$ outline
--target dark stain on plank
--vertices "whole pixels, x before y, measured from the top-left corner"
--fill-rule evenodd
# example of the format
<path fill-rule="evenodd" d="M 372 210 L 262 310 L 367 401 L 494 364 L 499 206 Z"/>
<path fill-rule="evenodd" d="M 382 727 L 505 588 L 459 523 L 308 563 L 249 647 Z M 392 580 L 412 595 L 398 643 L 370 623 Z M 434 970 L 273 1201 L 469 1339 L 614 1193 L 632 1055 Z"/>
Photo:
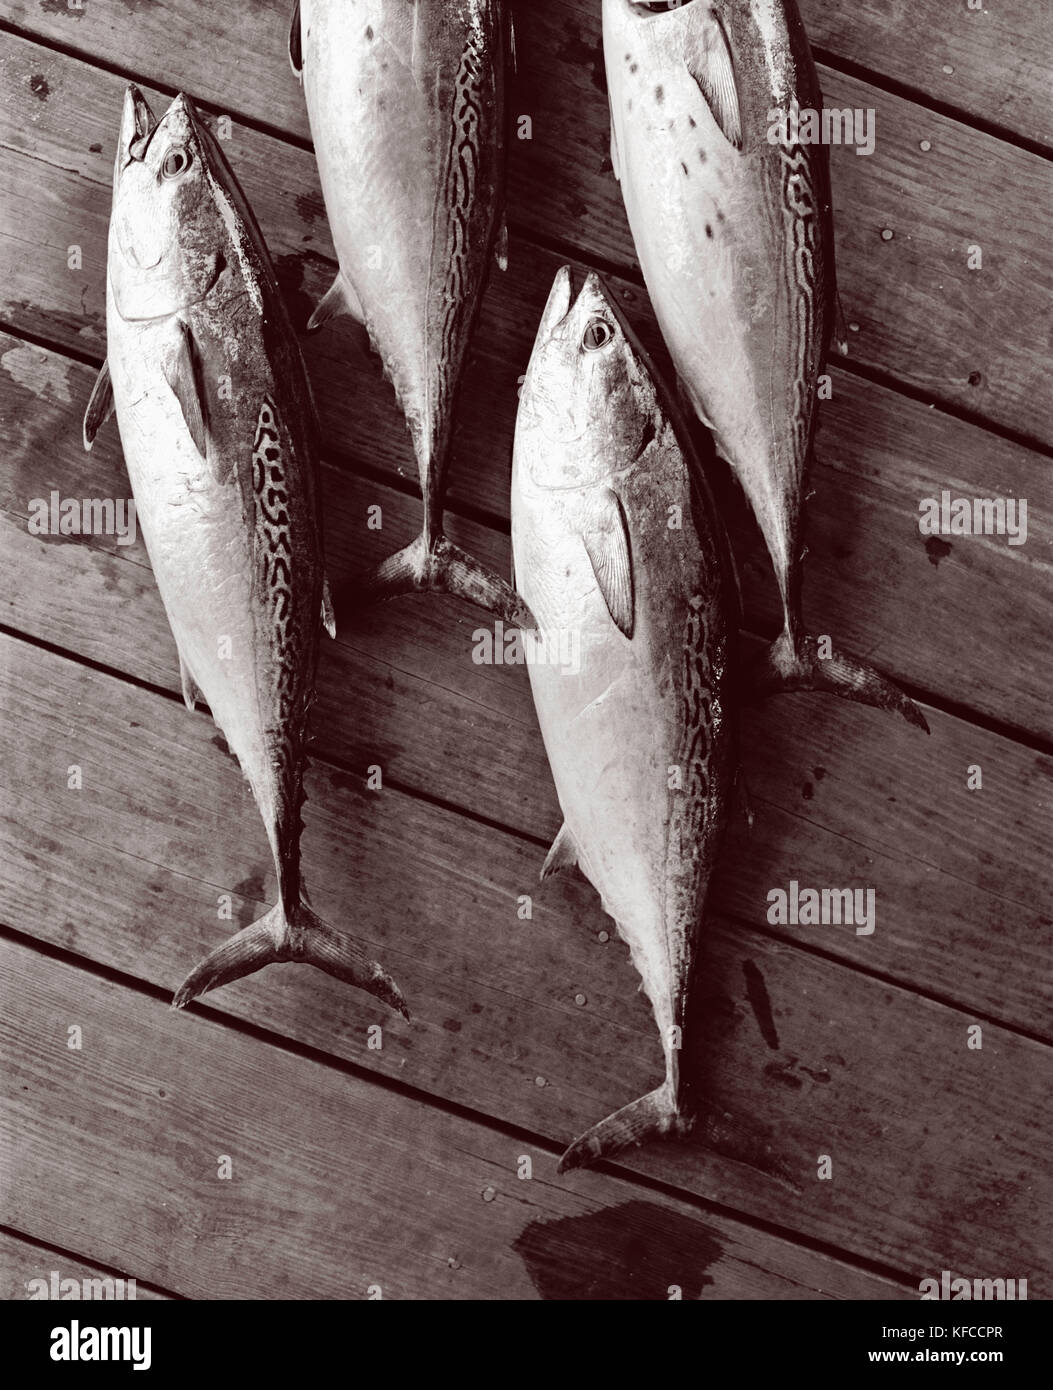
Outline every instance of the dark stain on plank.
<path fill-rule="evenodd" d="M 778 1050 L 779 1044 L 770 1001 L 762 974 L 752 960 L 746 960 L 741 964 L 746 983 L 747 996 L 762 1035 L 770 1048 Z"/>
<path fill-rule="evenodd" d="M 41 102 L 46 102 L 50 94 L 51 89 L 44 75 L 39 73 L 33 75 L 30 79 L 29 85 L 31 90 Z"/>
<path fill-rule="evenodd" d="M 705 1225 L 650 1202 L 633 1200 L 586 1215 L 528 1224 L 512 1246 L 521 1257 L 542 1300 L 669 1300 L 671 1287 L 679 1288 L 683 1299 L 697 1300 L 705 1287 L 714 1283 L 705 1271 L 722 1256 L 723 1248 Z"/>
<path fill-rule="evenodd" d="M 295 206 L 302 220 L 308 225 L 313 224 L 316 220 L 324 215 L 324 203 L 320 193 L 299 194 L 295 200 Z"/>
<path fill-rule="evenodd" d="M 557 53 L 557 57 L 564 59 L 571 64 L 588 70 L 593 84 L 602 95 L 606 98 L 607 89 L 602 39 L 601 34 L 592 42 L 587 41 L 576 24 L 571 24 L 566 30 L 563 43 Z"/>
<path fill-rule="evenodd" d="M 925 547 L 930 563 L 935 567 L 952 552 L 952 544 L 934 535 L 925 540 Z"/>

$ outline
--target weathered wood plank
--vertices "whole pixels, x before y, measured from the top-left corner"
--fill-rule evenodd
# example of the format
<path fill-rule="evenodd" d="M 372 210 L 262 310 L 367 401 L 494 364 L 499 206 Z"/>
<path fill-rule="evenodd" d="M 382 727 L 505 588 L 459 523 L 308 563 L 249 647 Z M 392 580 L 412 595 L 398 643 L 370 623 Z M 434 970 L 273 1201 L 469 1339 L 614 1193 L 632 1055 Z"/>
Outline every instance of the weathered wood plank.
<path fill-rule="evenodd" d="M 810 507 L 812 609 L 820 622 L 906 680 L 941 695 L 1044 736 L 1048 731 L 1045 694 L 1049 681 L 1030 653 L 1044 651 L 1049 622 L 1049 470 L 1045 459 L 871 384 L 834 372 L 834 399 L 824 405 L 815 496 Z M 41 183 L 37 161 L 0 157 L 0 176 L 17 174 L 24 191 L 18 236 L 37 240 L 37 251 L 0 241 L 10 265 L 6 314 L 24 329 L 83 351 L 103 352 L 103 265 L 109 191 L 90 180 L 57 170 Z M 468 382 L 450 488 L 451 501 L 499 516 L 507 514 L 508 475 L 518 375 L 526 367 L 535 320 L 558 259 L 521 242 L 518 262 L 491 289 Z M 414 476 L 407 435 L 378 367 L 346 328 L 314 336 L 305 344 L 330 454 L 394 474 Z M 273 142 L 248 134 L 259 160 L 254 175 L 280 265 L 301 309 L 321 295 L 333 268 L 319 253 L 330 249 L 314 202 L 310 252 L 289 225 L 289 203 L 313 196 L 313 168 L 296 185 L 287 166 L 309 158 L 294 149 L 275 180 Z M 1013 495 L 1029 500 L 1029 541 L 1011 548 L 1003 537 L 927 547 L 918 530 L 918 505 L 923 497 L 939 497 L 944 487 L 963 496 Z M 744 558 L 754 616 L 772 620 L 775 600 L 768 563 L 735 493 L 731 507 L 737 553 Z M 1005 635 L 1008 616 L 1027 619 L 1018 636 L 1028 659 L 1005 662 L 993 680 L 986 649 Z M 961 633 L 977 620 L 977 583 L 988 579 L 985 633 L 969 650 L 975 664 L 963 667 Z M 653 343 L 654 321 L 643 314 L 643 294 L 626 282 L 614 282 Z M 66 248 L 75 237 L 86 258 L 81 272 L 66 269 Z M 78 63 L 61 78 L 80 90 L 85 75 Z M 44 155 L 59 161 L 61 148 L 40 141 Z M 84 92 L 86 109 L 98 108 L 98 95 Z M 54 141 L 69 141 L 65 129 L 55 128 Z"/>
<path fill-rule="evenodd" d="M 1048 58 L 1052 37 L 1049 10 L 1027 3 L 948 6 L 944 0 L 855 0 L 797 0 L 813 45 L 917 90 L 934 100 L 1038 143 L 1053 145 L 1053 117 L 1048 99 Z"/>
<path fill-rule="evenodd" d="M 1053 290 L 1053 259 L 1043 217 L 1053 195 L 1053 163 L 840 74 L 822 73 L 827 104 L 877 110 L 878 143 L 874 155 L 861 159 L 847 146 L 833 150 L 839 278 L 854 359 L 894 374 L 935 400 L 949 402 L 1051 443 L 1049 354 L 1035 339 L 1032 304 Z M 540 6 L 532 11 L 540 27 L 524 58 L 524 102 L 534 122 L 533 140 L 513 143 L 509 213 L 517 226 L 580 247 L 583 253 L 630 266 L 634 255 L 616 183 L 609 172 L 607 104 L 591 58 L 599 16 Z M 67 244 L 93 238 L 92 220 L 106 216 L 121 79 L 25 41 L 8 37 L 3 70 L 6 116 L 1 141 L 36 157 L 7 196 L 47 212 L 49 190 L 72 202 L 74 231 L 42 237 L 63 267 Z M 231 72 L 239 74 L 239 90 L 255 89 L 267 122 L 294 129 L 275 102 L 282 91 L 291 109 L 302 103 L 282 46 L 262 41 L 255 10 L 222 11 L 234 23 L 220 34 L 191 7 L 177 17 L 161 9 L 138 12 L 121 42 L 133 44 L 146 67 L 147 30 L 160 24 L 166 68 L 157 80 L 178 84 L 229 111 Z M 236 126 L 228 149 L 277 257 L 290 256 L 284 267 L 290 291 L 315 290 L 308 274 L 318 254 L 330 255 L 312 156 Z M 101 185 L 94 195 L 72 192 L 49 174 L 43 189 L 25 188 L 26 181 L 40 183 L 39 158 L 79 172 Z M 28 329 L 20 301 L 28 298 L 23 274 L 7 285 L 1 312 Z M 101 305 L 102 281 L 95 251 L 84 259 L 92 313 Z M 531 339 L 543 296 L 519 313 L 515 341 Z M 98 32 L 100 44 L 114 41 L 108 18 L 95 15 L 95 0 L 79 33 Z M 2 256 L 18 271 L 25 245 L 9 243 Z M 983 270 L 969 270 L 969 247 L 982 248 Z M 184 46 L 173 39 L 183 23 L 197 27 Z M 484 326 L 479 351 L 490 353 Z M 42 234 L 21 233 L 32 245 Z"/>
<path fill-rule="evenodd" d="M 48 1281 L 49 1296 L 52 1271 L 57 1273 L 60 1280 L 75 1279 L 79 1281 L 107 1279 L 112 1277 L 92 1264 L 50 1251 L 7 1232 L 0 1232 L 0 1299 L 6 1302 L 29 1299 L 36 1290 L 30 1288 L 31 1280 L 42 1279 Z M 168 1296 L 137 1284 L 135 1291 L 135 1301 L 165 1301 Z M 135 1279 L 135 1275 L 129 1274 L 118 1277 Z"/>
<path fill-rule="evenodd" d="M 714 914 L 701 963 L 700 1031 L 685 1060 L 719 1113 L 730 1112 L 745 1138 L 707 1131 L 689 1145 L 654 1145 L 631 1160 L 632 1168 L 919 1277 L 948 1267 L 1026 1275 L 1038 1297 L 1050 1261 L 1048 1132 L 1053 1104 L 1053 1050 L 985 1022 L 981 1051 L 966 1048 L 972 1014 L 951 1009 Z M 314 971 L 271 970 L 213 995 L 210 1005 L 421 1089 L 560 1142 L 656 1082 L 660 1057 L 652 1020 L 622 946 L 599 937 L 611 927 L 588 886 L 574 877 L 537 886 L 538 849 L 499 831 L 392 791 L 368 793 L 360 780 L 317 765 L 308 778 L 304 869 L 316 909 L 366 942 L 403 984 L 415 1018 L 407 1024 Z M 6 771 L 2 920 L 31 935 L 166 988 L 225 932 L 249 922 L 275 891 L 263 833 L 246 788 L 209 724 L 170 700 L 5 638 L 0 764 Z M 884 866 L 863 866 L 864 882 L 878 883 L 878 928 L 859 953 L 893 933 L 896 956 L 924 950 L 928 928 L 884 921 Z M 12 1225 L 110 1260 L 104 1246 L 12 1220 Z M 840 930 L 811 930 L 808 943 L 832 951 Z M 185 1055 L 178 1032 L 166 1033 L 165 1054 L 177 1066 Z M 835 1161 L 833 1183 L 815 1180 L 821 1153 Z M 367 1026 L 383 1024 L 383 1050 L 368 1050 Z M 23 1046 L 17 1055 L 47 1071 L 56 1065 Z M 826 860 L 822 881 L 841 882 L 845 866 Z M 67 768 L 83 768 L 83 790 L 67 791 Z M 232 894 L 233 921 L 218 919 L 222 893 Z M 530 921 L 516 915 L 522 893 L 534 896 Z M 150 1277 L 182 1292 L 185 1284 L 156 1269 Z M 799 1194 L 771 1175 L 773 1167 L 793 1175 Z M 211 1070 L 193 1053 L 190 1075 Z M 888 866 L 896 882 L 905 876 L 898 860 Z M 140 1266 L 138 1245 L 121 1257 Z"/>
<path fill-rule="evenodd" d="M 763 926 L 769 888 L 789 880 L 827 882 L 835 864 L 855 882 L 880 875 L 882 927 L 872 941 L 838 940 L 827 948 L 926 990 L 1046 1035 L 1053 991 L 1044 963 L 1053 944 L 1047 904 L 1053 892 L 1047 848 L 1051 815 L 1050 761 L 961 721 L 934 715 L 932 741 L 880 715 L 814 696 L 775 701 L 746 715 L 746 776 L 758 819 L 752 837 L 734 823 L 716 896 L 720 907 Z M 320 750 L 360 772 L 378 763 L 387 778 L 547 841 L 558 828 L 558 813 L 523 669 L 475 665 L 470 656 L 483 616 L 451 601 L 414 599 L 386 605 L 356 623 L 343 622 L 338 643 L 323 644 L 317 724 Z M 54 354 L 0 337 L 0 376 L 10 388 L 0 427 L 0 448 L 9 464 L 0 480 L 0 584 L 2 621 L 43 641 L 178 693 L 176 654 L 142 544 L 123 546 L 108 537 L 30 537 L 24 520 L 31 495 L 120 496 L 128 489 L 112 431 L 87 456 L 80 447 L 77 407 L 88 394 L 91 372 Z M 418 512 L 415 500 L 328 467 L 324 472 L 330 572 L 338 586 L 414 533 Z M 1028 667 L 1005 643 L 1005 633 L 1019 634 L 1032 605 L 1038 653 L 1041 605 L 1035 595 L 1008 600 L 995 582 L 972 601 L 999 614 L 1002 630 L 968 624 L 964 570 L 961 628 L 984 634 L 975 659 L 975 685 Z M 454 538 L 502 571 L 509 561 L 506 537 L 460 521 Z M 955 633 L 935 630 L 917 615 L 918 664 L 958 662 Z M 361 526 L 368 504 L 381 504 L 385 529 L 378 533 Z M 983 768 L 984 790 L 967 790 L 966 768 Z M 910 629 L 912 599 L 904 594 L 898 620 Z M 1049 667 L 1036 658 L 1034 700 Z"/>
<path fill-rule="evenodd" d="M 176 1017 L 164 1005 L 4 942 L 0 951 L 7 1002 L 3 1014 L 5 1112 L 0 1133 L 5 1165 L 17 1167 L 21 1181 L 3 1197 L 4 1216 L 40 1238 L 86 1245 L 107 1262 L 130 1262 L 167 1287 L 202 1298 L 364 1298 L 379 1284 L 383 1298 L 667 1298 L 674 1283 L 686 1298 L 903 1298 L 907 1288 L 748 1227 L 606 1176 L 555 1181 L 553 1155 L 316 1063 L 307 1061 L 203 1019 Z M 66 1023 L 74 1018 L 83 1029 L 82 1051 L 66 1050 Z M 517 1179 L 517 1158 L 526 1151 L 533 1163 L 531 1180 Z M 232 1161 L 230 1180 L 218 1178 L 222 1154 Z"/>

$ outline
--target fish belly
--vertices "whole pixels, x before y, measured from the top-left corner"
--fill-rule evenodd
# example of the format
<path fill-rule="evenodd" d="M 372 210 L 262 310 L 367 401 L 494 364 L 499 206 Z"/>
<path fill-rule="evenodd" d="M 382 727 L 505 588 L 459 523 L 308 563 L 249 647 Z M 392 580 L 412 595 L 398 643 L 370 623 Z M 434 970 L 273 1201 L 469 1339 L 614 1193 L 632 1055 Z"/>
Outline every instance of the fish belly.
<path fill-rule="evenodd" d="M 177 401 L 158 370 L 142 365 L 153 350 L 145 345 L 143 332 L 109 330 L 108 355 L 121 438 L 138 517 L 166 614 L 180 655 L 258 794 L 265 794 L 267 708 L 258 695 L 258 639 L 253 610 L 254 572 L 251 534 L 247 528 L 238 469 L 226 483 L 219 483 L 190 438 Z"/>

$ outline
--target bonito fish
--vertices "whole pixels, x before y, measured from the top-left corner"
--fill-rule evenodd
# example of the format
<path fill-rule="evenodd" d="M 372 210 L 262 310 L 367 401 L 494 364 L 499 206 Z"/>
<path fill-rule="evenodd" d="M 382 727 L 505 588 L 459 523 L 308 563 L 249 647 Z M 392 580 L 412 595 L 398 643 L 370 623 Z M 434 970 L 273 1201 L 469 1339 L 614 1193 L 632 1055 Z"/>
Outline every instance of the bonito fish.
<path fill-rule="evenodd" d="M 86 448 L 114 407 L 145 542 L 180 657 L 184 699 L 190 709 L 203 696 L 250 782 L 273 852 L 281 899 L 267 914 L 216 949 L 184 980 L 173 1001 L 182 1007 L 196 995 L 281 960 L 310 963 L 404 1011 L 401 992 L 380 966 L 315 914 L 303 899 L 299 849 L 307 725 L 322 621 L 333 631 L 324 574 L 318 492 L 316 422 L 303 364 L 259 229 L 217 144 L 185 96 L 178 96 L 158 123 L 137 88 L 127 88 L 115 166 L 107 281 L 107 357 L 83 422 Z"/>
<path fill-rule="evenodd" d="M 667 1074 L 662 1085 L 604 1120 L 576 1141 L 560 1160 L 563 1169 L 594 1161 L 656 1134 L 687 1132 L 695 1118 L 679 1068 L 695 955 L 710 877 L 725 824 L 737 758 L 733 681 L 738 605 L 723 528 L 698 462 L 686 453 L 641 353 L 594 273 L 575 296 L 569 269 L 558 273 L 537 337 L 521 397 L 515 439 L 512 494 L 512 536 L 517 580 L 544 640 L 578 652 L 577 671 L 539 657 L 528 664 L 533 697 L 565 822 L 546 860 L 542 876 L 578 862 L 627 942 L 661 1033 Z"/>
<path fill-rule="evenodd" d="M 784 629 L 766 654 L 757 689 L 821 689 L 903 714 L 913 725 L 928 727 L 914 703 L 872 668 L 833 648 L 825 650 L 803 631 L 801 604 L 803 482 L 813 443 L 818 378 L 830 342 L 836 300 L 828 151 L 822 143 L 800 143 L 797 115 L 822 107 L 817 75 L 794 0 L 691 0 L 678 4 L 603 0 L 604 49 L 612 119 L 612 158 L 646 284 L 683 389 L 749 497 L 772 559 L 784 609 Z"/>
<path fill-rule="evenodd" d="M 507 239 L 503 219 L 505 136 L 504 75 L 506 37 L 499 0 L 299 0 L 291 23 L 290 58 L 302 81 L 327 211 L 340 268 L 334 283 L 308 323 L 312 330 L 338 313 L 348 313 L 366 326 L 409 424 L 424 500 L 423 534 L 383 564 L 364 593 L 382 599 L 413 590 L 450 591 L 513 621 L 528 619 L 510 586 L 450 542 L 443 533 L 443 494 L 450 457 L 458 386 L 492 257 L 506 264 Z"/>

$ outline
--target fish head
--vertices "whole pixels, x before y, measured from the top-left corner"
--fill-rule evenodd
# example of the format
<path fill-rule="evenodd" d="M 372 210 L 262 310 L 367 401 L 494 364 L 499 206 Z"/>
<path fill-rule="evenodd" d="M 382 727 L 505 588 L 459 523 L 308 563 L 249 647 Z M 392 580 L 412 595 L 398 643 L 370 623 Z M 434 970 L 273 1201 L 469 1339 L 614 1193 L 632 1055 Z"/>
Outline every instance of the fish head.
<path fill-rule="evenodd" d="M 115 165 L 108 265 L 110 282 L 121 318 L 143 320 L 166 317 L 199 301 L 211 290 L 226 264 L 225 250 L 230 240 L 230 199 L 226 187 L 233 179 L 213 136 L 203 125 L 189 97 L 178 95 L 158 122 L 138 88 L 127 87 Z"/>
<path fill-rule="evenodd" d="M 540 324 L 522 394 L 517 432 L 536 435 L 538 447 L 530 450 L 529 472 L 534 485 L 546 489 L 581 488 L 627 472 L 636 462 L 661 427 L 661 409 L 643 355 L 597 274 L 590 271 L 579 286 L 570 266 L 558 271 Z"/>

